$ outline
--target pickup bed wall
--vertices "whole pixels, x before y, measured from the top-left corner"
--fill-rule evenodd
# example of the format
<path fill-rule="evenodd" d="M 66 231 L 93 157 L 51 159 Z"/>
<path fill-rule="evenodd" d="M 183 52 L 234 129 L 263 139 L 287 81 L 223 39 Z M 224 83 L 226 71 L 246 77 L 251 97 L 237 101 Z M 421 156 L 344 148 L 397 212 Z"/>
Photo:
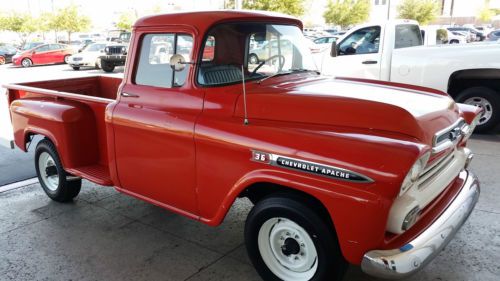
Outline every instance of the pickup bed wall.
<path fill-rule="evenodd" d="M 105 120 L 105 114 L 107 106 L 114 101 L 121 79 L 106 77 L 90 77 L 71 79 L 34 82 L 10 85 L 5 86 L 8 90 L 9 100 L 16 145 L 26 151 L 25 145 L 30 134 L 41 134 L 51 139 L 55 144 L 60 154 L 61 159 L 66 169 L 77 175 L 96 174 L 98 171 L 99 177 L 90 175 L 86 178 L 95 178 L 95 182 L 104 185 L 112 185 L 109 177 L 107 135 Z"/>

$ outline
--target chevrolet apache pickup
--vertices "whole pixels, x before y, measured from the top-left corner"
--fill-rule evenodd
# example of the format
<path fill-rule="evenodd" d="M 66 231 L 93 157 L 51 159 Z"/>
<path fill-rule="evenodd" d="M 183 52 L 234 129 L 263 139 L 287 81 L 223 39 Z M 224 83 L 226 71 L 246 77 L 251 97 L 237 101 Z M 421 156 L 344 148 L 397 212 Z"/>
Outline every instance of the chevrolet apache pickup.
<path fill-rule="evenodd" d="M 36 147 L 35 164 L 40 184 L 49 197 L 60 202 L 70 201 L 79 194 L 82 178 L 104 186 L 113 186 L 119 191 L 212 226 L 219 225 L 237 197 L 246 197 L 255 204 L 246 221 L 244 237 L 249 257 L 264 280 L 341 280 L 348 263 L 360 265 L 365 273 L 382 278 L 401 278 L 420 270 L 444 248 L 464 223 L 476 204 L 479 194 L 479 182 L 467 168 L 473 156 L 466 144 L 478 121 L 482 109 L 468 105 L 455 103 L 448 95 L 438 90 L 396 83 L 357 79 L 331 79 L 318 74 L 302 32 L 302 23 L 297 19 L 273 13 L 234 11 L 159 14 L 139 19 L 134 25 L 124 78 L 94 77 L 24 83 L 6 85 L 15 145 L 25 151 L 34 134 L 45 137 Z M 262 45 L 270 41 L 267 58 L 249 62 L 249 46 Z"/>

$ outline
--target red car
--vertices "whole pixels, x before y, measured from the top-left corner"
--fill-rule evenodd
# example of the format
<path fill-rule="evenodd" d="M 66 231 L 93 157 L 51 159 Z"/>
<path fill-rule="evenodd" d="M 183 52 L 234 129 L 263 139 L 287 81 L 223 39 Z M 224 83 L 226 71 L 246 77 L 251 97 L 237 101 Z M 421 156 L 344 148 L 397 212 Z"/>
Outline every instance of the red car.
<path fill-rule="evenodd" d="M 29 50 L 27 50 L 15 55 L 12 59 L 14 65 L 18 66 L 29 67 L 33 65 L 53 64 L 60 63 L 66 63 L 71 55 L 76 52 L 67 45 L 63 44 L 57 44 L 46 44 L 38 46 Z"/>
<path fill-rule="evenodd" d="M 35 151 L 35 166 L 41 186 L 51 199 L 61 202 L 71 201 L 79 194 L 83 179 L 103 185 L 212 226 L 220 225 L 237 197 L 246 197 L 255 205 L 247 218 L 244 238 L 250 259 L 264 280 L 341 280 L 348 263 L 360 265 L 365 273 L 378 277 L 394 278 L 405 277 L 421 269 L 440 253 L 464 223 L 477 202 L 480 190 L 477 178 L 467 168 L 473 156 L 467 142 L 479 120 L 482 109 L 469 105 L 455 103 L 447 93 L 427 88 L 402 84 L 360 79 L 334 79 L 319 75 L 302 32 L 302 23 L 294 18 L 258 12 L 221 11 L 213 12 L 179 13 L 146 17 L 136 22 L 131 40 L 124 79 L 101 76 L 6 85 L 16 145 L 25 152 L 33 135 L 43 136 Z M 276 48 L 270 47 L 266 59 L 252 65 L 249 58 L 250 38 L 269 41 L 277 40 Z M 158 47 L 172 43 L 172 48 Z"/>

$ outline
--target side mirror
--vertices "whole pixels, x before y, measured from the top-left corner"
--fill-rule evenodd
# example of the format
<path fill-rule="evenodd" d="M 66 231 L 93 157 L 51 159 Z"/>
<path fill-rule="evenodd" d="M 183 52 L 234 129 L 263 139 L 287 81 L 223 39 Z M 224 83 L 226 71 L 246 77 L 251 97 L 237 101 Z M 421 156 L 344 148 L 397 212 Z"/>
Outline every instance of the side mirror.
<path fill-rule="evenodd" d="M 337 48 L 337 42 L 335 41 L 333 41 L 331 46 L 330 55 L 332 57 L 336 57 L 338 55 Z"/>
<path fill-rule="evenodd" d="M 185 57 L 179 54 L 174 54 L 170 59 L 170 66 L 171 66 L 173 70 L 178 72 L 184 70 L 185 68 Z"/>

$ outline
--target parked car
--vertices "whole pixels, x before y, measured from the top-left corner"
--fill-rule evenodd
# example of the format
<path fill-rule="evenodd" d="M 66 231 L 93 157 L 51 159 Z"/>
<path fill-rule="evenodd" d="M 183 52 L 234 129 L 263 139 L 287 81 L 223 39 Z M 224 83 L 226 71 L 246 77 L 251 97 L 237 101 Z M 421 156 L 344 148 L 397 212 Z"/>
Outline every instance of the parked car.
<path fill-rule="evenodd" d="M 472 33 L 470 29 L 469 28 L 459 27 L 448 27 L 447 29 L 453 32 L 459 32 L 465 35 L 466 37 L 467 43 L 471 42 L 476 41 L 476 34 Z"/>
<path fill-rule="evenodd" d="M 34 163 L 42 189 L 53 201 L 70 202 L 79 194 L 83 179 L 107 186 L 113 186 L 119 191 L 212 226 L 221 224 L 237 197 L 247 197 L 255 205 L 246 219 L 244 237 L 249 258 L 264 280 L 341 280 L 349 263 L 358 264 L 365 273 L 378 277 L 395 278 L 408 276 L 431 262 L 452 239 L 470 215 L 479 197 L 479 183 L 473 172 L 468 170 L 473 154 L 466 145 L 480 115 L 481 108 L 455 103 L 445 92 L 416 86 L 359 79 L 331 79 L 318 74 L 301 30 L 302 22 L 286 15 L 243 11 L 218 11 L 212 12 L 178 13 L 150 16 L 136 21 L 124 79 L 99 76 L 6 85 L 16 145 L 25 151 L 32 135 L 45 137 L 36 146 Z M 252 38 L 276 38 L 277 54 L 256 66 L 248 63 L 249 45 Z M 189 53 L 177 53 L 178 37 L 189 37 L 195 43 Z M 174 42 L 173 48 L 166 48 L 168 62 L 155 58 L 158 42 Z M 210 61 L 203 60 L 205 41 L 212 37 L 215 43 L 214 58 Z M 294 51 L 287 55 L 279 49 L 289 44 Z"/>
<path fill-rule="evenodd" d="M 350 30 L 336 45 L 331 53 L 333 57 L 328 54 L 324 55 L 322 62 L 322 73 L 329 75 L 380 80 L 401 83 L 413 84 L 446 92 L 457 101 L 480 107 L 484 109 L 477 128 L 477 132 L 486 132 L 496 127 L 500 122 L 500 61 L 492 58 L 500 58 L 500 49 L 497 44 L 465 44 L 454 46 L 447 45 L 433 46 L 423 46 L 420 29 L 417 22 L 408 20 L 395 20 L 361 25 Z"/>
<path fill-rule="evenodd" d="M 61 44 L 45 44 L 35 47 L 35 48 L 18 53 L 13 57 L 13 64 L 17 66 L 29 67 L 33 65 L 53 64 L 58 63 L 67 63 L 70 56 L 76 52 L 67 45 Z"/>
<path fill-rule="evenodd" d="M 448 29 L 448 35 L 450 44 L 460 44 L 467 43 L 467 35 L 463 33 L 455 31 L 449 31 Z"/>
<path fill-rule="evenodd" d="M 3 43 L 0 43 L 0 65 L 13 62 L 12 61 L 12 57 L 17 53 L 17 49 L 12 45 Z"/>
<path fill-rule="evenodd" d="M 462 35 L 457 35 L 453 34 L 453 32 L 448 30 L 444 28 L 433 26 L 429 26 L 425 27 L 422 27 L 421 30 L 423 41 L 424 46 L 431 46 L 445 44 L 453 44 L 466 43 L 466 37 Z"/>
<path fill-rule="evenodd" d="M 278 43 L 282 45 L 279 46 L 282 48 L 283 52 L 289 54 L 293 52 L 292 47 L 292 43 L 288 40 L 280 40 L 282 41 L 274 40 L 266 41 L 260 45 L 260 47 L 255 49 L 251 49 L 249 55 L 248 59 L 250 64 L 259 64 L 260 62 L 268 60 L 271 57 L 276 56 L 278 48 Z"/>
<path fill-rule="evenodd" d="M 336 36 L 325 36 L 327 37 L 322 37 L 312 40 L 312 44 L 310 44 L 310 49 L 312 53 L 319 53 L 327 49 L 329 49 L 333 41 L 337 40 L 339 38 Z"/>
<path fill-rule="evenodd" d="M 489 41 L 496 41 L 500 40 L 500 29 L 498 30 L 496 30 L 489 33 L 487 39 Z"/>
<path fill-rule="evenodd" d="M 97 43 L 93 43 L 84 48 L 82 51 L 69 57 L 68 63 L 74 70 L 78 70 L 82 67 L 89 67 L 100 68 L 100 64 L 99 57 L 103 55 L 105 47 L 110 45 L 109 42 L 99 42 Z"/>

